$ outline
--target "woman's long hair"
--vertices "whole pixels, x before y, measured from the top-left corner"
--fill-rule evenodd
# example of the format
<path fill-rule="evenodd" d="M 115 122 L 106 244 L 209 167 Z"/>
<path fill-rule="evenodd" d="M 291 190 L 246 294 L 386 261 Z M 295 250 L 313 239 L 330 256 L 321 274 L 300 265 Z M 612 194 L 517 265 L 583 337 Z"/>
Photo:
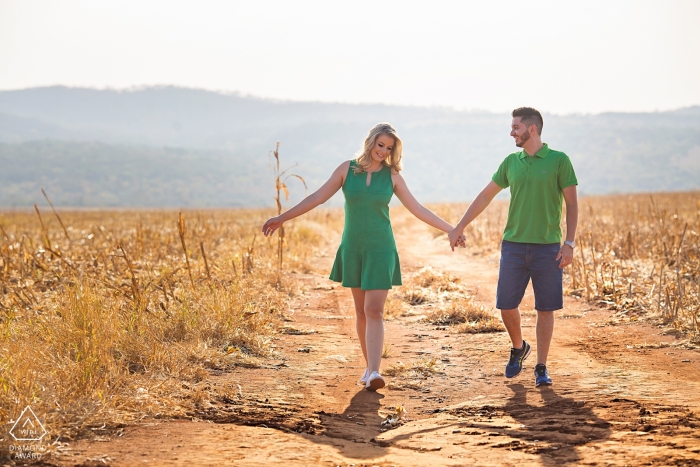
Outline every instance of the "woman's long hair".
<path fill-rule="evenodd" d="M 397 172 L 402 171 L 402 142 L 392 125 L 386 121 L 378 124 L 370 130 L 365 140 L 362 148 L 356 154 L 356 159 L 357 165 L 354 169 L 355 174 L 363 173 L 369 168 L 372 162 L 371 151 L 374 147 L 377 139 L 380 135 L 388 135 L 394 139 L 394 143 L 390 155 L 382 161 L 383 165 L 389 167 L 392 171 Z"/>

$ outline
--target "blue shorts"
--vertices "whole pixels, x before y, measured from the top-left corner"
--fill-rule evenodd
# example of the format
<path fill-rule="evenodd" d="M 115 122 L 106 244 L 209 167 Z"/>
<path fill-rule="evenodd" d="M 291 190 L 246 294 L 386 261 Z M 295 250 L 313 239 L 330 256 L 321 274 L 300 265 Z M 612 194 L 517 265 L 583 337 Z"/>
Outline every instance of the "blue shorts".
<path fill-rule="evenodd" d="M 562 282 L 563 272 L 556 258 L 560 249 L 560 244 L 556 243 L 552 244 L 517 243 L 503 240 L 502 244 L 497 294 L 496 309 L 516 309 L 520 304 L 529 281 L 532 279 L 535 301 L 535 310 L 540 311 L 555 311 L 563 308 L 563 289 Z"/>

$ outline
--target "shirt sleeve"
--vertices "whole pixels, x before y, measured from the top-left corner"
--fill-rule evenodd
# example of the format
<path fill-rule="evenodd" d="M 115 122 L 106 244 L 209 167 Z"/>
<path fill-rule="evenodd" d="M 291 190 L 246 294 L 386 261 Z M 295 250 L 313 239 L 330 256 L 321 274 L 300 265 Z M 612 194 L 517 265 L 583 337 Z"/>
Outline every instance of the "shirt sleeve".
<path fill-rule="evenodd" d="M 569 157 L 565 155 L 561 160 L 559 165 L 558 176 L 558 183 L 560 190 L 570 186 L 579 185 L 571 162 Z"/>
<path fill-rule="evenodd" d="M 492 179 L 497 185 L 503 189 L 509 187 L 509 183 L 507 175 L 507 164 L 508 158 L 505 158 L 497 170 L 492 177 Z"/>

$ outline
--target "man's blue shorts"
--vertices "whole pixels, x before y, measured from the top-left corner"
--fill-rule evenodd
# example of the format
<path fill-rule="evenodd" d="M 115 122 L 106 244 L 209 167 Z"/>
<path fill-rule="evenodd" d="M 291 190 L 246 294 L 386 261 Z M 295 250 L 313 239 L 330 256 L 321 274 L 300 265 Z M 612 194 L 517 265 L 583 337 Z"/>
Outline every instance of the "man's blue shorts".
<path fill-rule="evenodd" d="M 502 242 L 496 306 L 499 309 L 516 309 L 520 304 L 529 281 L 532 279 L 535 301 L 535 310 L 540 311 L 555 311 L 563 308 L 563 302 L 562 271 L 559 267 L 560 260 L 556 260 L 560 247 L 559 243 L 547 244 L 517 243 L 504 240 Z"/>

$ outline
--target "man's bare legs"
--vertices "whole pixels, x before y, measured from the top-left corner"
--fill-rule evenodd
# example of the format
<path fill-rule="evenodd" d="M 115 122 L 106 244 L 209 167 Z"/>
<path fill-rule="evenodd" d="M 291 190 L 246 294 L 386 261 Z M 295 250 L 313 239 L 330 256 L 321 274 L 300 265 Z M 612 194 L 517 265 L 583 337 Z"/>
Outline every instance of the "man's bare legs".
<path fill-rule="evenodd" d="M 521 319 L 519 309 L 515 308 L 516 309 L 505 309 L 501 310 L 502 320 L 511 339 L 513 348 L 518 349 L 522 348 L 523 342 L 521 328 Z"/>
<path fill-rule="evenodd" d="M 357 319 L 356 325 L 358 336 L 364 357 L 370 374 L 374 371 L 379 371 L 384 340 L 384 334 L 383 315 L 385 303 L 388 295 L 388 290 L 369 290 L 365 291 L 358 288 L 351 288 L 355 304 L 355 308 Z"/>
<path fill-rule="evenodd" d="M 537 357 L 537 363 L 546 364 L 553 334 L 554 324 L 554 312 L 548 311 L 537 311 L 536 335 Z M 518 349 L 522 348 L 523 344 L 521 325 L 520 313 L 518 308 L 514 309 L 507 309 L 501 310 L 502 320 L 511 339 L 513 348 Z"/>
<path fill-rule="evenodd" d="M 537 363 L 546 365 L 549 350 L 553 334 L 554 324 L 554 311 L 538 311 L 537 314 L 536 333 L 537 345 Z"/>

